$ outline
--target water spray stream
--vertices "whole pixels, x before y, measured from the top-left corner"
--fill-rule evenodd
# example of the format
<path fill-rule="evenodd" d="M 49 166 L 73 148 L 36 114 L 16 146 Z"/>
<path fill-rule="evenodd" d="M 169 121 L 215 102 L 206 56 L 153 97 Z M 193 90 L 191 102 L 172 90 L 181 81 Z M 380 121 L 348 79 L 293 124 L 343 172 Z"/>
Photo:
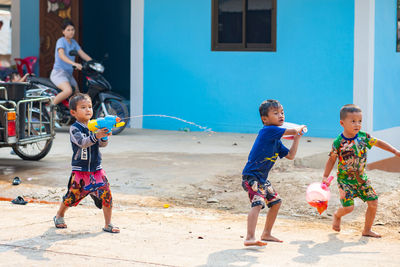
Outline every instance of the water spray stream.
<path fill-rule="evenodd" d="M 199 125 L 193 122 L 188 121 L 177 117 L 167 115 L 157 114 L 149 114 L 147 115 L 137 115 L 128 117 L 121 119 L 123 120 L 131 118 L 148 117 L 157 117 L 174 119 L 194 126 L 206 132 L 210 132 L 213 133 L 212 129 L 210 128 Z"/>

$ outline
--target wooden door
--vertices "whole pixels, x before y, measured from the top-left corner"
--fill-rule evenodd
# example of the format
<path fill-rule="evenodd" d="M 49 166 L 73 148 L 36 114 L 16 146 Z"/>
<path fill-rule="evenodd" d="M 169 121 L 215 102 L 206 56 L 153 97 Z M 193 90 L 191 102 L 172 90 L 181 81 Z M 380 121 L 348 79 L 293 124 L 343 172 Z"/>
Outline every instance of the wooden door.
<path fill-rule="evenodd" d="M 76 32 L 75 33 L 75 39 L 80 45 L 81 35 L 80 27 L 81 17 L 81 0 L 55 0 L 51 1 L 47 0 L 40 0 L 40 52 L 39 57 L 40 77 L 49 77 L 54 63 L 55 46 L 58 38 L 62 37 L 62 24 L 65 19 L 69 19 L 74 23 Z"/>

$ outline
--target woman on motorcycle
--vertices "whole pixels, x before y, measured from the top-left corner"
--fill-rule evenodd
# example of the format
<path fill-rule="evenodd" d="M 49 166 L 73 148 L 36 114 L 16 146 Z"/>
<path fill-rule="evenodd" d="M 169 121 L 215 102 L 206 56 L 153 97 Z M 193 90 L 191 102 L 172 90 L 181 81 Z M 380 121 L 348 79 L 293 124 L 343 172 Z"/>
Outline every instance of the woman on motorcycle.
<path fill-rule="evenodd" d="M 55 62 L 50 76 L 50 80 L 62 91 L 54 98 L 53 102 L 55 105 L 61 102 L 69 97 L 73 92 L 72 86 L 77 91 L 79 91 L 77 83 L 73 76 L 73 67 L 77 68 L 78 70 L 82 70 L 82 65 L 75 62 L 75 56 L 68 55 L 71 50 L 76 50 L 78 54 L 83 60 L 88 61 L 93 59 L 83 51 L 77 42 L 73 39 L 75 32 L 75 28 L 73 23 L 69 20 L 65 20 L 62 27 L 63 31 L 62 32 L 64 36 L 58 39 L 56 44 L 55 53 Z"/>

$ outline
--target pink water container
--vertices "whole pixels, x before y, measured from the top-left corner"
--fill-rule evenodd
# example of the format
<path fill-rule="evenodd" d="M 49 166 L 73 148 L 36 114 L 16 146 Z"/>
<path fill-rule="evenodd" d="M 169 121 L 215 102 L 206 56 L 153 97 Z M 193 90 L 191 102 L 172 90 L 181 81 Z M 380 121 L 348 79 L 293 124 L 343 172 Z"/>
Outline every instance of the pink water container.
<path fill-rule="evenodd" d="M 330 198 L 330 191 L 328 186 L 324 183 L 323 183 L 316 182 L 309 185 L 306 192 L 306 201 L 310 203 L 311 202 L 324 202 L 329 200 Z M 327 180 L 329 184 L 330 184 L 334 177 L 330 176 Z"/>

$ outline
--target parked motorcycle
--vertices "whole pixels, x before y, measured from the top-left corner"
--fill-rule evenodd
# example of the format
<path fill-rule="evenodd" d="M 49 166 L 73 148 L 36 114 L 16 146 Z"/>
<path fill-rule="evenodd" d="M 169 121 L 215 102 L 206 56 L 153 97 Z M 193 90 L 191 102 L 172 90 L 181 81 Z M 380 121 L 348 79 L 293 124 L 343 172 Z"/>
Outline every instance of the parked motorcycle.
<path fill-rule="evenodd" d="M 17 82 L 0 83 L 0 147 L 11 147 L 16 155 L 25 160 L 39 160 L 46 156 L 50 151 L 55 134 L 54 127 L 54 122 L 52 113 L 48 113 L 45 107 L 51 102 L 51 98 L 42 96 L 26 98 L 25 96 L 26 88 L 30 85 L 27 83 Z"/>
<path fill-rule="evenodd" d="M 93 117 L 95 118 L 104 117 L 108 115 L 115 115 L 125 122 L 125 126 L 113 129 L 111 134 L 116 135 L 120 133 L 124 130 L 129 119 L 129 112 L 127 107 L 123 102 L 125 99 L 117 93 L 113 92 L 110 83 L 101 75 L 104 71 L 104 66 L 98 61 L 92 60 L 90 61 L 83 61 L 82 66 L 82 72 L 84 75 L 88 88 L 87 94 L 91 97 L 93 105 Z M 27 80 L 30 85 L 29 89 L 25 92 L 27 97 L 47 96 L 55 96 L 62 91 L 47 78 L 31 76 Z M 68 99 L 58 104 L 56 110 L 56 120 L 58 124 L 68 126 L 72 124 L 74 120 L 69 111 L 69 104 Z M 70 53 L 70 55 L 75 56 L 79 54 L 73 49 Z"/>

